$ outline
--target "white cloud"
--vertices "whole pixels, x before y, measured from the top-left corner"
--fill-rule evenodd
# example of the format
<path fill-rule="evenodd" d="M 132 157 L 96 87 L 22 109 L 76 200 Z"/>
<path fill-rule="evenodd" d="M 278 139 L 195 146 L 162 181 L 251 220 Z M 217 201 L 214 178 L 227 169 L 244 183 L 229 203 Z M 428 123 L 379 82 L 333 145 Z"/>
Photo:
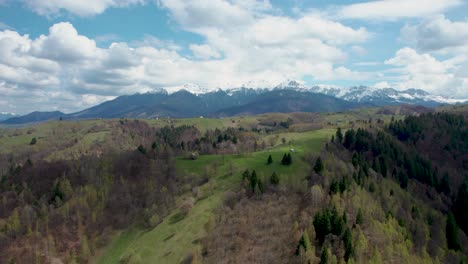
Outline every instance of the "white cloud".
<path fill-rule="evenodd" d="M 414 25 L 405 25 L 401 31 L 404 40 L 416 46 L 419 50 L 426 51 L 435 51 L 441 53 L 450 53 L 454 54 L 457 53 L 468 52 L 468 21 L 457 22 L 453 22 L 441 15 L 437 15 L 426 19 L 419 23 Z"/>
<path fill-rule="evenodd" d="M 264 10 L 271 10 L 268 2 L 238 1 L 229 2 L 216 0 L 212 5 L 204 4 L 196 5 L 194 1 L 171 1 L 167 7 L 171 11 L 174 21 L 181 24 L 185 30 L 195 32 L 205 38 L 205 43 L 188 45 L 195 59 L 180 55 L 181 47 L 169 41 L 165 41 L 148 35 L 142 41 L 127 43 L 113 43 L 106 48 L 97 47 L 95 40 L 79 34 L 72 24 L 64 22 L 51 26 L 48 34 L 33 39 L 28 35 L 21 35 L 14 31 L 0 31 L 0 80 L 2 89 L 14 91 L 16 95 L 8 98 L 13 101 L 22 94 L 33 91 L 38 96 L 45 96 L 49 99 L 39 100 L 33 97 L 27 106 L 32 108 L 41 103 L 48 104 L 54 99 L 61 102 L 60 107 L 71 111 L 76 110 L 89 103 L 124 94 L 149 91 L 159 87 L 176 87 L 188 83 L 197 84 L 206 89 L 215 89 L 219 87 L 235 87 L 251 81 L 260 82 L 264 79 L 273 84 L 281 82 L 287 79 L 300 79 L 305 76 L 310 76 L 316 80 L 333 80 L 338 79 L 359 80 L 368 78 L 370 74 L 352 71 L 342 66 L 335 67 L 336 63 L 346 62 L 347 55 L 340 46 L 364 42 L 372 36 L 363 28 L 356 29 L 315 16 L 306 16 L 291 18 L 274 15 Z M 226 16 L 238 22 L 233 24 L 227 22 Z M 70 100 L 74 96 L 83 100 Z"/>
<path fill-rule="evenodd" d="M 455 74 L 461 66 L 451 60 L 440 61 L 428 53 L 421 54 L 410 48 L 406 47 L 397 51 L 394 57 L 385 61 L 385 64 L 395 67 L 389 72 L 395 74 L 392 81 L 392 86 L 400 89 L 417 88 L 451 97 L 468 98 L 468 83 L 466 78 Z"/>
<path fill-rule="evenodd" d="M 379 82 L 374 84 L 374 85 L 371 86 L 378 89 L 388 88 L 392 86 L 387 82 L 385 81 L 381 82 Z"/>
<path fill-rule="evenodd" d="M 89 59 L 95 56 L 98 50 L 95 41 L 83 36 L 79 35 L 75 28 L 69 23 L 64 22 L 53 25 L 49 30 L 49 36 L 42 35 L 32 43 L 32 53 L 39 57 L 59 61 L 64 61 L 69 62 Z"/>
<path fill-rule="evenodd" d="M 214 49 L 210 46 L 205 44 L 201 45 L 193 44 L 189 46 L 189 48 L 193 53 L 195 57 L 201 59 L 219 58 L 222 56 L 221 55 L 218 51 Z"/>
<path fill-rule="evenodd" d="M 333 16 L 342 19 L 358 19 L 381 20 L 396 20 L 402 18 L 406 18 L 425 17 L 431 15 L 440 13 L 460 5 L 464 2 L 461 0 L 433 0 L 429 1 L 425 0 L 380 0 L 376 1 L 370 1 L 336 7 L 329 11 Z"/>
<path fill-rule="evenodd" d="M 80 16 L 91 16 L 103 13 L 106 9 L 110 8 L 114 8 L 127 7 L 131 5 L 142 4 L 146 3 L 147 0 L 19 0 L 21 1 L 35 12 L 40 15 L 47 16 L 60 14 L 60 12 L 64 10 L 70 13 Z"/>

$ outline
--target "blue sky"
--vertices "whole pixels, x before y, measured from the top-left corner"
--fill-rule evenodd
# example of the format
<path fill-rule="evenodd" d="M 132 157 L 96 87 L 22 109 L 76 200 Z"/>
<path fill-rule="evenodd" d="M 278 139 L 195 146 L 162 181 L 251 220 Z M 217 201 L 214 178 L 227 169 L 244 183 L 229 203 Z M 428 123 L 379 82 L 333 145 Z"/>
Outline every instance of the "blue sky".
<path fill-rule="evenodd" d="M 272 87 L 289 79 L 301 80 L 306 85 L 329 85 L 341 87 L 364 85 L 399 89 L 420 88 L 435 94 L 457 98 L 468 98 L 468 24 L 467 3 L 461 0 L 308 1 L 252 0 L 81 0 L 0 0 L 0 94 L 0 112 L 13 112 L 22 114 L 35 110 L 57 110 L 71 112 L 85 108 L 120 95 L 151 91 L 160 88 L 175 90 L 187 87 L 198 90 L 210 90 L 243 86 Z"/>

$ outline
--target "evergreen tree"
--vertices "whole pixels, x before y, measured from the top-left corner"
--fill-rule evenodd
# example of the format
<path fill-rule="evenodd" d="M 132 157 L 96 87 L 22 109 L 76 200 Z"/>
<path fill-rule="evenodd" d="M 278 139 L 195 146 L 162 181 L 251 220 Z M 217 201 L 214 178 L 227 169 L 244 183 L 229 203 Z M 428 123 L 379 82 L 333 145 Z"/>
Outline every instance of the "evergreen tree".
<path fill-rule="evenodd" d="M 287 157 L 286 152 L 283 156 L 282 160 L 281 161 L 282 166 L 283 165 L 287 165 Z"/>
<path fill-rule="evenodd" d="M 341 144 L 343 140 L 343 136 L 341 128 L 339 127 L 336 132 L 336 142 L 340 144 Z"/>
<path fill-rule="evenodd" d="M 355 132 L 352 128 L 351 130 L 347 130 L 345 134 L 343 145 L 348 149 L 354 144 L 355 140 Z"/>
<path fill-rule="evenodd" d="M 35 145 L 37 143 L 37 139 L 35 137 L 33 138 L 32 139 L 30 143 L 30 145 Z"/>
<path fill-rule="evenodd" d="M 277 174 L 275 173 L 277 172 L 273 172 L 273 173 L 270 178 L 270 183 L 274 185 L 278 185 L 280 180 Z"/>
<path fill-rule="evenodd" d="M 361 208 L 359 208 L 356 218 L 356 224 L 361 225 L 363 224 L 363 216 Z"/>
<path fill-rule="evenodd" d="M 437 189 L 438 189 L 439 192 L 442 192 L 447 195 L 450 195 L 451 189 L 450 191 L 449 178 L 447 173 L 445 173 Z"/>
<path fill-rule="evenodd" d="M 251 175 L 248 169 L 247 169 L 243 172 L 242 177 L 243 180 L 248 179 L 250 180 Z"/>
<path fill-rule="evenodd" d="M 352 235 L 350 230 L 349 227 L 348 227 L 345 232 L 343 238 L 344 245 L 345 247 L 345 253 L 344 257 L 346 262 L 350 259 L 353 254 Z"/>
<path fill-rule="evenodd" d="M 465 231 L 465 233 L 468 233 L 468 209 L 467 211 L 468 205 L 468 187 L 466 183 L 464 183 L 460 186 L 457 197 L 454 204 L 454 215 L 458 224 L 459 225 L 461 229 Z"/>
<path fill-rule="evenodd" d="M 250 178 L 250 186 L 252 190 L 253 193 L 255 190 L 255 188 L 257 184 L 257 177 L 256 172 L 257 171 L 253 170 Z"/>
<path fill-rule="evenodd" d="M 347 178 L 348 177 L 343 176 L 339 184 L 339 189 L 340 193 L 343 193 L 347 188 L 349 184 Z"/>
<path fill-rule="evenodd" d="M 334 194 L 338 193 L 339 189 L 339 183 L 335 180 L 333 180 L 330 185 L 330 194 Z"/>
<path fill-rule="evenodd" d="M 401 171 L 399 175 L 399 180 L 401 188 L 406 189 L 406 188 L 408 184 L 408 180 L 409 180 L 407 175 L 406 172 Z"/>
<path fill-rule="evenodd" d="M 283 156 L 282 161 L 281 159 L 281 164 L 284 165 L 290 165 L 292 162 L 292 158 L 290 154 L 291 153 L 287 153 L 286 155 L 286 152 Z"/>
<path fill-rule="evenodd" d="M 373 165 L 372 167 L 375 172 L 377 173 L 381 173 L 381 169 L 379 160 L 377 159 L 379 158 L 374 158 Z"/>
<path fill-rule="evenodd" d="M 360 161 L 359 154 L 355 152 L 352 157 L 352 163 L 355 168 L 357 168 L 358 164 L 359 166 Z"/>
<path fill-rule="evenodd" d="M 145 154 L 146 154 L 146 150 L 143 146 L 143 145 L 140 144 L 137 149 L 140 153 Z"/>
<path fill-rule="evenodd" d="M 270 154 L 267 160 L 267 164 L 271 164 L 273 161 L 272 157 Z"/>
<path fill-rule="evenodd" d="M 318 157 L 315 164 L 314 169 L 315 172 L 319 174 L 323 172 L 324 168 L 324 165 L 321 158 L 322 157 Z"/>
<path fill-rule="evenodd" d="M 342 232 L 344 224 L 343 222 L 343 218 L 339 215 L 337 210 L 334 206 L 331 212 L 331 233 L 335 235 L 340 236 Z"/>
<path fill-rule="evenodd" d="M 446 230 L 447 245 L 449 249 L 452 249 L 456 251 L 461 250 L 461 248 L 458 237 L 458 227 L 455 221 L 453 214 L 450 212 L 447 217 Z"/>
<path fill-rule="evenodd" d="M 263 194 L 265 191 L 263 181 L 260 179 L 258 179 L 257 183 L 258 189 L 260 192 L 260 194 Z"/>
<path fill-rule="evenodd" d="M 332 228 L 331 225 L 330 217 L 330 213 L 328 209 L 326 209 L 322 212 L 318 212 L 314 217 L 313 224 L 316 232 L 316 236 L 320 243 L 323 243 L 324 240 L 326 235 L 330 233 Z"/>
<path fill-rule="evenodd" d="M 320 259 L 320 264 L 327 264 L 328 262 L 328 250 L 325 246 L 322 250 L 322 251 Z"/>
<path fill-rule="evenodd" d="M 379 160 L 381 173 L 385 178 L 387 176 L 388 166 L 387 162 L 385 158 L 381 156 L 380 158 L 379 156 Z"/>

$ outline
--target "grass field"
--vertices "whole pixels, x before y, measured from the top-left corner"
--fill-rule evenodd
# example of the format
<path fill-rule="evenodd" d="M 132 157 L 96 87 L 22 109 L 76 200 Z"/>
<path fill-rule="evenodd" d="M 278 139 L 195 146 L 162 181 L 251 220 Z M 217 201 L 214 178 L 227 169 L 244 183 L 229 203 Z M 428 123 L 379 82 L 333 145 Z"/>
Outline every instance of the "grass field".
<path fill-rule="evenodd" d="M 124 232 L 116 236 L 114 241 L 106 248 L 96 263 L 116 263 L 121 259 L 125 259 L 132 263 L 179 263 L 190 253 L 200 249 L 199 240 L 206 235 L 206 225 L 214 216 L 214 212 L 222 203 L 225 191 L 235 190 L 241 180 L 241 173 L 246 169 L 255 169 L 259 177 L 267 181 L 274 170 L 279 175 L 281 184 L 304 185 L 300 183 L 308 173 L 310 165 L 305 163 L 302 158 L 305 153 L 317 153 L 325 141 L 329 139 L 334 130 L 326 129 L 302 133 L 287 133 L 279 134 L 279 138 L 274 147 L 262 151 L 240 155 L 209 155 L 201 156 L 196 160 L 189 160 L 182 158 L 177 159 L 177 166 L 180 173 L 203 174 L 208 169 L 213 176 L 207 184 L 201 187 L 202 198 L 198 200 L 190 213 L 184 218 L 179 221 L 174 221 L 180 210 L 174 210 L 164 221 L 153 229 L 148 231 L 133 229 Z M 289 166 L 281 166 L 280 161 L 284 153 L 288 152 L 292 147 L 297 151 L 293 154 L 293 164 Z M 267 166 L 266 162 L 269 155 L 273 157 L 274 163 Z M 281 138 L 286 138 L 286 143 L 282 143 Z"/>

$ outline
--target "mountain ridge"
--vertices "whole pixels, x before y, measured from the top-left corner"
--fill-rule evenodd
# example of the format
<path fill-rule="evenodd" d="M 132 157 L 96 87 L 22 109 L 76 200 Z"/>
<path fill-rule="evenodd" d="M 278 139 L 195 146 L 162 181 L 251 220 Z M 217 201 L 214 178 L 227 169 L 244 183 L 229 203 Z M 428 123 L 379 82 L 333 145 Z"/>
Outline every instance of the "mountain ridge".
<path fill-rule="evenodd" d="M 61 118 L 70 120 L 93 118 L 119 118 L 124 117 L 139 118 L 173 117 L 177 118 L 203 116 L 219 117 L 246 114 L 259 114 L 269 112 L 320 112 L 343 111 L 359 107 L 388 106 L 405 104 L 418 105 L 429 107 L 436 107 L 441 105 L 467 102 L 467 100 L 455 99 L 434 95 L 419 89 L 410 89 L 399 91 L 393 88 L 377 88 L 365 86 L 357 86 L 345 88 L 339 88 L 331 86 L 316 86 L 308 87 L 299 81 L 291 80 L 282 83 L 272 88 L 254 88 L 242 87 L 227 89 L 220 89 L 202 93 L 198 87 L 196 92 L 190 91 L 188 85 L 176 91 L 170 91 L 160 88 L 150 92 L 119 96 L 114 99 L 74 113 L 66 114 L 57 111 L 51 112 L 35 112 L 22 116 L 14 117 L 1 121 L 2 124 L 20 124 L 44 121 Z"/>

